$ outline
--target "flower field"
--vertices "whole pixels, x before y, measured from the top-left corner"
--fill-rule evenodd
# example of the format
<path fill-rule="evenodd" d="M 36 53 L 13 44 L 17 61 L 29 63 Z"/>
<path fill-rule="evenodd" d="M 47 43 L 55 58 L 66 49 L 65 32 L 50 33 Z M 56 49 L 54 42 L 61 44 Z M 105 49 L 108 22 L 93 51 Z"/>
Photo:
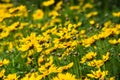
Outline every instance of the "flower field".
<path fill-rule="evenodd" d="M 14 0 L 0 0 L 0 80 L 120 80 L 120 5 L 118 0 L 113 1 L 111 0 L 71 0 Z"/>

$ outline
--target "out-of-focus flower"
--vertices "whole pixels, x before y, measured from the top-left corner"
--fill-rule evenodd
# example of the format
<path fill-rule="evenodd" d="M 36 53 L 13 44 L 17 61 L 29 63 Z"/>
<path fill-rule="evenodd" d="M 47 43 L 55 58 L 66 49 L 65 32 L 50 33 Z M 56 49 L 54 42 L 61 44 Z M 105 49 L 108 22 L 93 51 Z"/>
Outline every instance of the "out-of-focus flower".
<path fill-rule="evenodd" d="M 4 66 L 5 65 L 9 64 L 9 60 L 8 59 L 4 59 L 3 62 Z"/>
<path fill-rule="evenodd" d="M 45 1 L 41 4 L 44 6 L 49 6 L 55 3 L 55 1 L 53 0 L 47 0 L 49 1 Z"/>
<path fill-rule="evenodd" d="M 8 3 L 12 0 L 0 0 L 7 3 Z"/>
<path fill-rule="evenodd" d="M 111 14 L 115 17 L 120 17 L 120 12 L 114 12 Z"/>
<path fill-rule="evenodd" d="M 76 76 L 69 73 L 64 74 L 60 73 L 58 73 L 58 75 L 51 80 L 78 80 L 74 77 Z"/>
<path fill-rule="evenodd" d="M 119 42 L 115 39 L 111 40 L 109 40 L 109 43 L 112 44 L 117 44 Z"/>
<path fill-rule="evenodd" d="M 18 77 L 16 73 L 12 73 L 14 74 L 9 74 L 9 75 L 4 77 L 4 80 L 18 80 L 19 76 Z"/>
<path fill-rule="evenodd" d="M 39 10 L 36 10 L 34 14 L 31 16 L 33 16 L 33 20 L 39 20 L 43 18 L 44 14 L 44 13 L 41 9 L 37 9 Z"/>
<path fill-rule="evenodd" d="M 0 78 L 2 78 L 4 76 L 5 70 L 6 69 L 2 69 L 0 72 Z"/>

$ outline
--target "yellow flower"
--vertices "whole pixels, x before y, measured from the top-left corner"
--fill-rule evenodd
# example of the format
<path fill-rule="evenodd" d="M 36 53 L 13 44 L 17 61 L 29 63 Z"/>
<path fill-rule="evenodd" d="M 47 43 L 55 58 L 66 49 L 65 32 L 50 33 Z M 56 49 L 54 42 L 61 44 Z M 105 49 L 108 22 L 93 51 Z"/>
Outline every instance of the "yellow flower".
<path fill-rule="evenodd" d="M 96 11 L 92 12 L 91 12 L 86 15 L 87 18 L 89 18 L 98 14 L 98 12 Z"/>
<path fill-rule="evenodd" d="M 33 16 L 33 20 L 38 20 L 43 18 L 44 14 L 44 13 L 41 9 L 37 9 L 39 10 L 36 10 L 34 14 L 31 16 Z"/>
<path fill-rule="evenodd" d="M 89 38 L 81 40 L 82 41 L 82 45 L 86 47 L 89 47 L 93 42 L 94 44 L 95 40 L 93 37 L 89 37 Z"/>
<path fill-rule="evenodd" d="M 108 80 L 115 80 L 115 77 L 110 77 L 110 79 Z"/>
<path fill-rule="evenodd" d="M 69 73 L 64 74 L 60 73 L 58 73 L 58 75 L 51 80 L 78 80 L 74 77 L 76 76 Z"/>
<path fill-rule="evenodd" d="M 25 74 L 25 78 L 24 76 L 21 80 L 41 80 L 42 79 L 42 75 L 38 75 L 40 74 L 37 72 L 33 72 L 31 73 Z"/>
<path fill-rule="evenodd" d="M 85 55 L 86 59 L 90 60 L 90 59 L 94 58 L 97 54 L 94 52 L 90 52 Z"/>
<path fill-rule="evenodd" d="M 88 61 L 88 66 L 94 66 L 92 67 L 96 66 L 94 67 L 99 68 L 104 64 L 104 61 L 102 60 L 93 60 L 89 62 Z"/>
<path fill-rule="evenodd" d="M 61 6 L 63 3 L 63 1 L 59 1 L 56 5 L 57 6 L 53 9 L 56 11 L 60 10 L 62 7 Z"/>
<path fill-rule="evenodd" d="M 0 78 L 2 78 L 4 76 L 5 70 L 6 69 L 2 69 L 0 72 Z"/>
<path fill-rule="evenodd" d="M 55 3 L 55 1 L 53 0 L 47 0 L 49 1 L 45 1 L 41 4 L 44 6 L 49 6 Z"/>
<path fill-rule="evenodd" d="M 1 59 L 0 62 L 0 66 L 3 66 L 3 63 Z"/>
<path fill-rule="evenodd" d="M 8 59 L 4 59 L 3 62 L 4 66 L 5 65 L 9 64 L 9 60 Z"/>
<path fill-rule="evenodd" d="M 84 63 L 86 60 L 90 60 L 94 58 L 97 54 L 94 52 L 89 52 L 84 56 L 83 56 L 80 62 L 80 63 Z"/>
<path fill-rule="evenodd" d="M 49 16 L 53 16 L 54 18 L 60 14 L 56 11 L 51 11 L 49 14 Z"/>
<path fill-rule="evenodd" d="M 93 8 L 93 5 L 89 3 L 86 3 L 83 7 L 83 11 L 84 11 L 88 8 Z"/>
<path fill-rule="evenodd" d="M 89 22 L 91 25 L 95 24 L 95 21 L 94 20 L 90 20 Z"/>
<path fill-rule="evenodd" d="M 73 10 L 77 10 L 81 7 L 77 6 L 71 6 L 70 9 Z"/>
<path fill-rule="evenodd" d="M 112 44 L 117 44 L 119 42 L 115 39 L 111 40 L 109 40 L 109 43 Z"/>
<path fill-rule="evenodd" d="M 96 71 L 91 70 L 92 74 L 87 74 L 88 77 L 98 79 L 104 79 L 104 78 L 108 73 L 108 71 L 103 71 L 102 73 L 101 69 L 99 69 Z"/>
<path fill-rule="evenodd" d="M 105 63 L 109 58 L 110 53 L 108 51 L 106 55 L 105 56 L 104 54 L 102 58 Z"/>
<path fill-rule="evenodd" d="M 41 63 L 44 62 L 44 58 L 43 57 L 45 56 L 40 56 L 38 59 L 38 66 L 41 66 Z"/>
<path fill-rule="evenodd" d="M 11 74 L 7 75 L 9 76 L 4 77 L 4 80 L 18 80 L 19 76 L 15 75 L 17 74 L 15 73 Z"/>
<path fill-rule="evenodd" d="M 111 14 L 115 17 L 120 17 L 120 12 L 114 12 Z"/>

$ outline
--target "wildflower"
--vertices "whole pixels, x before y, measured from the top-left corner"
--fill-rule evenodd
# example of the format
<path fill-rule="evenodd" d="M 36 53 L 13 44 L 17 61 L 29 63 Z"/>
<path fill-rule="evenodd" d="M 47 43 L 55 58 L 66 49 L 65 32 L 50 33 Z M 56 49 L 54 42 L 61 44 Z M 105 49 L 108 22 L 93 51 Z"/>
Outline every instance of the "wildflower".
<path fill-rule="evenodd" d="M 86 15 L 87 18 L 89 18 L 93 16 L 95 16 L 99 13 L 96 11 L 92 12 L 91 12 Z"/>
<path fill-rule="evenodd" d="M 120 12 L 114 12 L 111 14 L 115 17 L 120 17 Z"/>
<path fill-rule="evenodd" d="M 12 51 L 13 47 L 13 43 L 12 42 L 8 42 L 9 45 L 8 50 L 11 51 Z"/>
<path fill-rule="evenodd" d="M 110 79 L 108 80 L 115 80 L 115 77 L 110 77 Z"/>
<path fill-rule="evenodd" d="M 97 54 L 94 52 L 89 52 L 84 56 L 82 57 L 80 63 L 84 63 L 85 61 L 93 59 Z"/>
<path fill-rule="evenodd" d="M 93 58 L 97 55 L 95 52 L 90 52 L 86 54 L 85 57 L 85 58 L 89 60 Z"/>
<path fill-rule="evenodd" d="M 8 59 L 4 59 L 3 62 L 4 66 L 5 65 L 9 64 L 9 60 Z"/>
<path fill-rule="evenodd" d="M 51 11 L 49 14 L 49 16 L 53 16 L 53 18 L 54 18 L 60 14 L 56 11 Z"/>
<path fill-rule="evenodd" d="M 110 53 L 108 51 L 107 54 L 102 56 L 103 61 L 106 62 L 109 58 Z"/>
<path fill-rule="evenodd" d="M 18 7 L 17 8 L 19 11 L 17 15 L 17 16 L 21 16 L 22 18 L 22 16 L 27 17 L 28 15 L 26 6 L 22 5 L 21 5 Z"/>
<path fill-rule="evenodd" d="M 81 30 L 79 34 L 81 35 L 85 34 L 86 31 L 85 30 Z"/>
<path fill-rule="evenodd" d="M 44 60 L 43 56 L 40 56 L 38 59 L 38 64 L 40 67 L 41 64 Z"/>
<path fill-rule="evenodd" d="M 95 59 L 87 63 L 89 67 L 90 66 L 95 67 L 97 68 L 100 68 L 104 63 L 104 61 L 102 60 L 95 60 Z"/>
<path fill-rule="evenodd" d="M 86 3 L 83 7 L 83 11 L 84 11 L 88 8 L 93 8 L 93 5 L 89 3 Z"/>
<path fill-rule="evenodd" d="M 89 38 L 82 40 L 82 45 L 86 47 L 89 47 L 93 42 L 94 44 L 95 40 L 93 37 L 89 37 Z"/>
<path fill-rule="evenodd" d="M 99 69 L 96 71 L 91 70 L 92 74 L 87 74 L 88 77 L 96 79 L 104 79 L 104 78 L 108 73 L 108 71 L 103 71 L 102 73 L 101 69 Z"/>
<path fill-rule="evenodd" d="M 34 72 L 26 74 L 25 75 L 21 80 L 41 80 L 42 79 L 42 75 L 38 75 L 40 74 L 37 72 Z"/>
<path fill-rule="evenodd" d="M 112 39 L 114 40 L 109 40 L 109 43 L 112 44 L 117 44 L 118 43 L 116 39 Z"/>
<path fill-rule="evenodd" d="M 73 10 L 78 10 L 79 8 L 79 6 L 71 6 L 70 9 Z"/>
<path fill-rule="evenodd" d="M 94 20 L 90 20 L 89 22 L 92 26 L 95 22 Z"/>
<path fill-rule="evenodd" d="M 18 77 L 16 73 L 12 73 L 14 74 L 8 74 L 8 76 L 6 76 L 5 75 L 4 80 L 18 80 L 19 76 Z"/>
<path fill-rule="evenodd" d="M 63 1 L 59 1 L 56 5 L 57 6 L 53 9 L 56 11 L 60 10 L 63 3 Z"/>
<path fill-rule="evenodd" d="M 3 66 L 3 63 L 1 59 L 0 62 L 0 67 Z"/>
<path fill-rule="evenodd" d="M 78 80 L 74 77 L 76 76 L 69 73 L 64 74 L 60 73 L 58 73 L 58 75 L 51 80 Z"/>
<path fill-rule="evenodd" d="M 2 78 L 4 76 L 5 70 L 6 69 L 2 69 L 0 72 L 0 78 Z"/>
<path fill-rule="evenodd" d="M 55 1 L 53 0 L 47 0 L 49 1 L 45 1 L 41 4 L 44 6 L 46 6 L 46 7 L 51 5 L 55 3 Z"/>
<path fill-rule="evenodd" d="M 42 10 L 41 9 L 37 9 L 39 10 L 36 10 L 34 14 L 32 15 L 33 19 L 34 20 L 38 20 L 43 18 L 44 14 Z"/>

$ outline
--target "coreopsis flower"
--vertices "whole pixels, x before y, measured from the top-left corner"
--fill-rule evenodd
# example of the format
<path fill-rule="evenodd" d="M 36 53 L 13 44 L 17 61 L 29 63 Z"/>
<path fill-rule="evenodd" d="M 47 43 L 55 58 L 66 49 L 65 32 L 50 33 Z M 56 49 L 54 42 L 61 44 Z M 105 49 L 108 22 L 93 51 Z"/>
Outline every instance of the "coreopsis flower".
<path fill-rule="evenodd" d="M 58 75 L 51 80 L 78 80 L 74 77 L 76 76 L 69 73 L 64 74 L 60 73 L 58 73 Z"/>
<path fill-rule="evenodd" d="M 95 21 L 94 20 L 90 20 L 89 22 L 91 25 L 95 24 Z"/>
<path fill-rule="evenodd" d="M 107 54 L 102 56 L 103 61 L 106 62 L 109 58 L 110 52 L 107 52 Z"/>
<path fill-rule="evenodd" d="M 115 77 L 110 77 L 110 79 L 108 80 L 115 80 Z"/>
<path fill-rule="evenodd" d="M 37 9 L 39 10 L 36 10 L 34 14 L 33 15 L 32 14 L 33 20 L 39 20 L 43 18 L 44 14 L 44 13 L 41 9 Z"/>
<path fill-rule="evenodd" d="M 86 47 L 88 47 L 95 42 L 95 39 L 92 37 L 88 37 L 90 38 L 84 39 L 82 41 L 82 45 Z"/>
<path fill-rule="evenodd" d="M 41 4 L 44 6 L 49 6 L 55 3 L 55 1 L 53 0 L 47 0 L 49 1 L 45 1 Z"/>
<path fill-rule="evenodd" d="M 82 57 L 80 63 L 84 63 L 85 61 L 93 59 L 97 54 L 98 53 L 93 52 L 89 52 L 84 56 Z"/>
<path fill-rule="evenodd" d="M 85 55 L 86 59 L 88 59 L 89 60 L 93 58 L 98 54 L 94 52 L 89 52 Z"/>
<path fill-rule="evenodd" d="M 8 76 L 6 76 L 5 75 L 4 80 L 18 80 L 19 76 L 18 77 L 16 73 L 12 73 L 14 74 L 8 74 Z"/>
<path fill-rule="evenodd" d="M 76 10 L 80 9 L 80 6 L 71 6 L 70 9 L 72 10 Z"/>
<path fill-rule="evenodd" d="M 98 14 L 98 12 L 96 11 L 92 12 L 91 12 L 86 15 L 87 18 L 89 18 Z"/>
<path fill-rule="evenodd" d="M 3 62 L 4 66 L 5 65 L 9 64 L 9 60 L 8 59 L 4 59 Z"/>
<path fill-rule="evenodd" d="M 1 59 L 0 62 L 0 67 L 3 66 L 3 63 Z"/>
<path fill-rule="evenodd" d="M 104 79 L 105 76 L 108 75 L 108 71 L 101 71 L 101 69 L 99 69 L 96 71 L 91 70 L 92 74 L 87 74 L 88 77 L 96 79 Z"/>
<path fill-rule="evenodd" d="M 112 44 L 117 44 L 119 42 L 115 39 L 111 40 L 109 40 L 109 43 Z"/>
<path fill-rule="evenodd" d="M 6 69 L 2 69 L 0 72 L 0 78 L 2 78 L 4 76 L 5 70 Z"/>
<path fill-rule="evenodd" d="M 88 8 L 93 8 L 93 5 L 89 3 L 86 3 L 83 7 L 83 11 L 84 11 Z"/>
<path fill-rule="evenodd" d="M 114 12 L 111 14 L 115 17 L 120 17 L 120 12 Z"/>
<path fill-rule="evenodd" d="M 20 79 L 23 80 L 41 80 L 42 79 L 42 75 L 38 75 L 40 74 L 37 72 L 31 72 L 33 73 L 24 74 L 26 75 L 22 78 Z"/>
<path fill-rule="evenodd" d="M 63 3 L 63 1 L 59 1 L 56 5 L 57 6 L 53 9 L 56 11 L 60 10 L 62 7 L 61 7 Z"/>
<path fill-rule="evenodd" d="M 87 63 L 89 67 L 90 66 L 95 67 L 96 68 L 100 68 L 103 64 L 104 66 L 104 61 L 102 60 L 95 60 L 95 59 Z"/>

